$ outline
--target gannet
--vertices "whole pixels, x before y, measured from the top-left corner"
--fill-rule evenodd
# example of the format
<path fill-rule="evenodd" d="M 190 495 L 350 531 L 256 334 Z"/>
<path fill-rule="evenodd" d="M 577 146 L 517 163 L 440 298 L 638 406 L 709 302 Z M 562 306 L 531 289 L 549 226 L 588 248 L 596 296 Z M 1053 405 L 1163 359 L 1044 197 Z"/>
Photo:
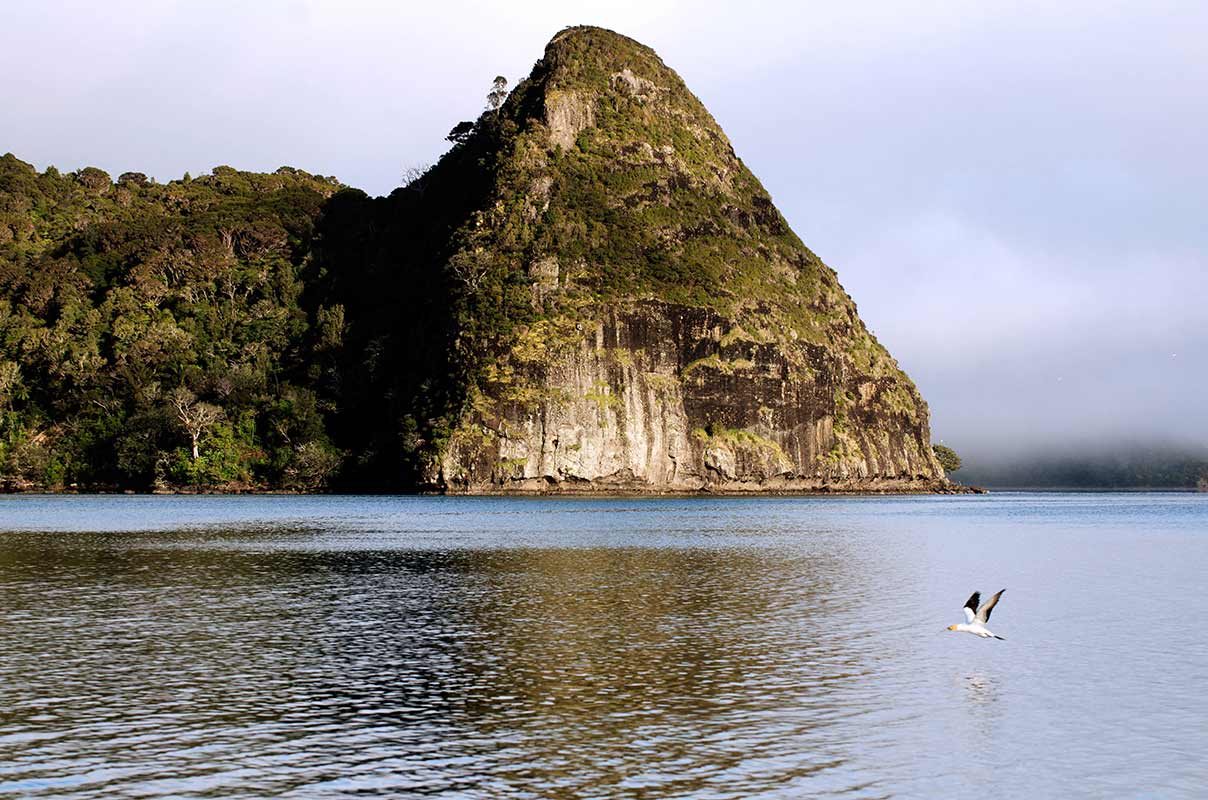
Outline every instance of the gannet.
<path fill-rule="evenodd" d="M 980 592 L 976 591 L 970 596 L 963 609 L 967 622 L 948 626 L 947 631 L 967 632 L 983 638 L 995 638 L 1003 641 L 1004 637 L 996 635 L 985 627 L 990 617 L 992 611 L 1005 589 L 993 595 L 991 599 L 979 608 Z"/>

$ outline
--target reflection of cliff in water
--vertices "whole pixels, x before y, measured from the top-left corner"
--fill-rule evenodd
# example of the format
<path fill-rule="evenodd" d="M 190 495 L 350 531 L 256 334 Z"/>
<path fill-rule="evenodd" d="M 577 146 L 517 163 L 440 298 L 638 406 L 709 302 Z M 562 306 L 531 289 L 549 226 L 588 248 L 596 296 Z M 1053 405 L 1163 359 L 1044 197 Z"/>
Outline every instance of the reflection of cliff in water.
<path fill-rule="evenodd" d="M 428 740 L 446 758 L 472 757 L 484 775 L 524 769 L 532 781 L 569 791 L 616 785 L 636 778 L 682 792 L 732 773 L 747 780 L 763 759 L 790 759 L 801 778 L 845 760 L 844 744 L 827 737 L 828 724 L 860 710 L 858 696 L 845 696 L 871 671 L 863 650 L 843 633 L 861 622 L 860 586 L 849 586 L 837 536 L 809 554 L 747 549 L 550 549 L 378 554 L 389 562 L 374 578 L 395 586 L 376 588 L 374 597 L 395 596 L 397 603 L 345 611 L 369 615 L 355 637 L 326 650 L 331 672 L 346 678 L 338 688 L 349 708 L 395 696 L 402 718 L 430 725 Z M 346 632 L 357 630 L 344 618 L 331 620 L 329 628 Z M 784 737 L 768 741 L 767 725 L 776 724 Z M 337 569 L 358 569 L 358 562 L 340 561 Z"/>
<path fill-rule="evenodd" d="M 531 553 L 525 573 L 502 574 L 504 582 L 526 584 L 490 596 L 474 611 L 493 634 L 479 641 L 482 648 L 470 662 L 479 684 L 493 692 L 472 708 L 482 730 L 494 739 L 534 734 L 527 754 L 553 784 L 580 790 L 612 785 L 653 785 L 689 793 L 731 771 L 743 771 L 748 760 L 775 757 L 776 743 L 763 741 L 755 752 L 747 736 L 769 716 L 781 716 L 789 732 L 796 703 L 808 682 L 794 680 L 828 663 L 827 637 L 819 636 L 807 645 L 808 653 L 793 653 L 803 627 L 811 627 L 828 613 L 817 600 L 814 574 L 801 575 L 791 563 L 774 564 L 765 553 L 751 551 L 602 549 L 589 551 L 555 550 Z M 852 666 L 844 665 L 827 680 L 841 681 Z M 834 563 L 827 560 L 818 571 L 833 576 Z M 804 763 L 805 774 L 826 763 Z"/>
<path fill-rule="evenodd" d="M 1140 785 L 1191 798 L 1204 783 L 1187 754 L 1204 749 L 1196 735 L 1208 704 L 1185 686 L 1198 667 L 1195 650 L 1159 647 L 1178 638 L 1178 623 L 1159 613 L 1168 595 L 1197 598 L 1207 507 L 1192 494 L 1144 496 L 1003 496 L 946 502 L 936 499 L 533 500 L 464 498 L 179 499 L 135 517 L 143 502 L 100 498 L 9 498 L 0 531 L 0 796 L 117 797 L 353 796 L 528 797 L 882 797 L 1049 796 L 1056 785 L 1075 795 L 1131 796 Z M 1006 642 L 987 642 L 944 631 L 975 584 L 969 557 L 993 540 L 994 570 L 1016 599 L 1001 611 Z M 257 528 L 149 533 L 18 532 L 60 514 L 109 530 L 150 519 L 289 519 Z M 1069 609 L 1112 635 L 1072 640 L 1051 624 L 1055 609 Z"/>
<path fill-rule="evenodd" d="M 216 759 L 287 759 L 306 752 L 308 769 L 261 785 L 264 791 L 341 781 L 366 789 L 382 778 L 392 787 L 466 794 L 518 778 L 552 796 L 648 785 L 683 794 L 730 784 L 750 788 L 774 773 L 778 786 L 850 760 L 852 742 L 833 731 L 836 722 L 865 711 L 871 649 L 861 632 L 869 553 L 852 554 L 844 536 L 817 532 L 787 546 L 728 546 L 492 549 L 461 551 L 306 549 L 306 541 L 323 542 L 324 533 L 273 531 L 75 537 L 60 546 L 1 547 L 15 613 L 38 608 L 42 621 L 10 626 L 4 644 L 36 653 L 32 638 L 54 639 L 71 656 L 36 673 L 40 696 L 65 697 L 85 686 L 91 698 L 55 711 L 76 734 L 74 755 L 111 759 L 112 736 L 154 727 L 178 738 L 183 754 L 193 741 L 223 740 L 198 763 L 183 755 L 175 767 L 181 774 L 204 773 Z M 59 586 L 21 584 L 22 564 L 44 575 L 47 559 L 55 563 Z M 25 724 L 48 708 L 37 703 L 10 709 L 5 721 Z M 50 630 L 57 615 L 72 622 Z"/>

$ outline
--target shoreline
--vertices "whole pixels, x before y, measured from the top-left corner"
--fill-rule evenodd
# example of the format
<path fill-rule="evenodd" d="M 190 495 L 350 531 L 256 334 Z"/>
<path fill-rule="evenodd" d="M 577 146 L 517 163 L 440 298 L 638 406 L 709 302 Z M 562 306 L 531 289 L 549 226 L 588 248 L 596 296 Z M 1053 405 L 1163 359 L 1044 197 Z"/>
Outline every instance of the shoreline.
<path fill-rule="evenodd" d="M 1000 494 L 1205 494 L 1204 490 L 1191 487 L 989 487 L 959 485 L 946 489 L 883 489 L 745 490 L 656 490 L 638 491 L 608 488 L 576 490 L 441 491 L 431 490 L 399 491 L 351 490 L 312 492 L 282 489 L 198 490 L 182 489 L 143 491 L 106 489 L 61 489 L 0 487 L 0 496 L 93 497 L 192 497 L 205 496 L 228 497 L 338 497 L 342 496 L 421 497 L 543 498 L 658 499 L 796 497 L 853 497 L 934 496 Z"/>
<path fill-rule="evenodd" d="M 859 497 L 987 494 L 991 491 L 981 487 L 954 485 L 940 488 L 895 488 L 869 489 L 820 487 L 816 488 L 743 490 L 737 489 L 660 490 L 656 489 L 639 490 L 614 487 L 545 490 L 533 489 L 447 491 L 433 490 L 399 491 L 347 490 L 327 492 L 312 492 L 277 489 L 182 489 L 145 491 L 101 489 L 0 488 L 0 495 L 17 496 L 120 496 L 143 497 L 220 496 L 228 497 L 247 496 L 267 497 L 276 496 L 300 497 L 379 496 L 526 498 L 619 498 L 634 499 L 736 497 Z"/>

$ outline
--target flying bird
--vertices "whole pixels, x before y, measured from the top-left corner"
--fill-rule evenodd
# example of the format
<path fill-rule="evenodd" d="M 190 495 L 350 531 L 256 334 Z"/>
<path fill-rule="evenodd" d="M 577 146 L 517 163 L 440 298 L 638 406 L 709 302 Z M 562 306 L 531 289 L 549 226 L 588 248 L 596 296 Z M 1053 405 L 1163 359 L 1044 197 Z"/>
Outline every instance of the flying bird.
<path fill-rule="evenodd" d="M 984 638 L 995 638 L 1003 641 L 1004 637 L 996 635 L 985 627 L 995 606 L 998 602 L 1005 589 L 996 593 L 984 604 L 979 607 L 980 597 L 980 592 L 976 591 L 970 596 L 963 609 L 967 622 L 948 626 L 948 631 L 966 632 Z"/>

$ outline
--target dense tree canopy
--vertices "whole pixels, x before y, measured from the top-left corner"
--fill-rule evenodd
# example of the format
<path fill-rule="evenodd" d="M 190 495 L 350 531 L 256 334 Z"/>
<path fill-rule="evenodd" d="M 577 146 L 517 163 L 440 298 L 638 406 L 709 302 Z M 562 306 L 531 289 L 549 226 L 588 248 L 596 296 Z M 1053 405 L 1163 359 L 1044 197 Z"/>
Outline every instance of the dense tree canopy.
<path fill-rule="evenodd" d="M 438 164 L 386 198 L 370 198 L 331 179 L 284 167 L 269 175 L 216 167 L 210 175 L 157 184 L 141 173 L 125 172 L 116 181 L 92 166 L 67 175 L 49 167 L 43 174 L 9 154 L 0 159 L 0 487 L 63 489 L 400 489 L 419 485 L 433 444 L 448 435 L 451 417 L 465 400 L 465 365 L 453 366 L 458 331 L 490 325 L 499 311 L 465 305 L 463 277 L 449 261 L 451 236 L 473 211 L 467 204 L 493 169 L 481 140 L 460 143 Z M 477 289 L 495 293 L 493 272 Z"/>
<path fill-rule="evenodd" d="M 339 311 L 303 307 L 304 277 L 316 223 L 329 196 L 339 188 L 335 181 L 288 168 L 262 176 L 219 167 L 207 176 L 157 185 L 140 173 L 126 172 L 116 181 L 92 166 L 67 175 L 50 168 L 41 174 L 9 154 L 0 159 L 0 475 L 9 485 L 95 488 L 212 487 L 269 486 L 308 489 L 324 485 L 340 458 L 326 432 L 324 402 L 314 391 L 309 367 L 314 352 L 330 346 Z"/>

